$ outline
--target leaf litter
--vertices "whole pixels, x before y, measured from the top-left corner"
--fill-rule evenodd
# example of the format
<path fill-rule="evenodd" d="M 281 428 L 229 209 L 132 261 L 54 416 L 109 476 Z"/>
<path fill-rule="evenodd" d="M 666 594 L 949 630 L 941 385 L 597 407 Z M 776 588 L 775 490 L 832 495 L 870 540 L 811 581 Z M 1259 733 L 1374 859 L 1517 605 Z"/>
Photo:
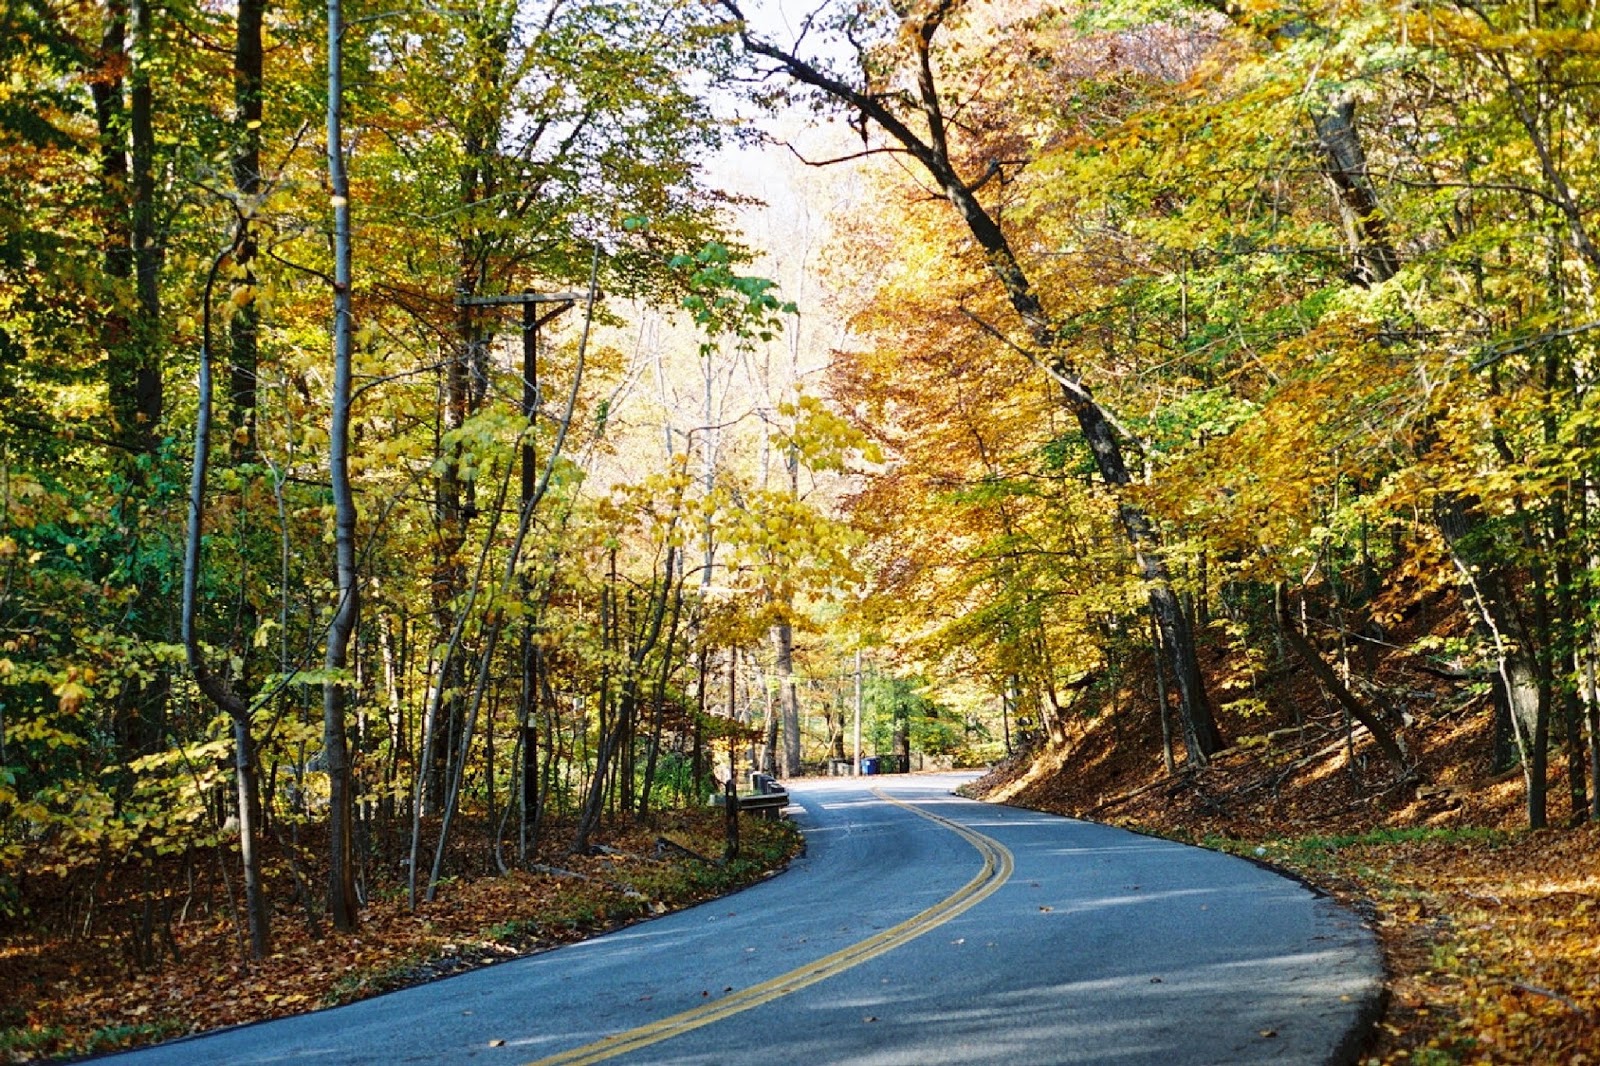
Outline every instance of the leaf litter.
<path fill-rule="evenodd" d="M 297 883 L 282 852 L 268 852 L 273 944 L 267 959 L 248 961 L 218 877 L 208 895 L 196 886 L 170 925 L 171 949 L 154 965 L 134 966 L 125 948 L 126 933 L 109 920 L 137 898 L 142 871 L 128 870 L 104 883 L 61 885 L 44 878 L 27 887 L 30 916 L 0 928 L 0 1062 L 24 1062 L 138 1046 L 194 1032 L 275 1018 L 370 997 L 517 956 L 537 953 L 737 890 L 784 866 L 801 845 L 798 833 L 785 822 L 741 825 L 742 858 L 725 867 L 666 852 L 656 857 L 656 841 L 663 832 L 703 854 L 721 854 L 721 815 L 673 813 L 656 822 L 611 827 L 601 854 L 573 855 L 564 850 L 571 833 L 552 823 L 539 857 L 547 872 L 492 873 L 486 833 L 462 831 L 451 852 L 454 875 L 441 885 L 437 899 L 410 912 L 399 866 L 382 879 L 373 864 L 358 932 L 337 933 L 289 887 Z M 63 902 L 88 892 L 106 908 L 84 934 L 79 912 Z M 157 869 L 165 883 L 183 885 L 194 869 Z M 303 877 L 310 849 L 300 848 L 295 857 Z"/>

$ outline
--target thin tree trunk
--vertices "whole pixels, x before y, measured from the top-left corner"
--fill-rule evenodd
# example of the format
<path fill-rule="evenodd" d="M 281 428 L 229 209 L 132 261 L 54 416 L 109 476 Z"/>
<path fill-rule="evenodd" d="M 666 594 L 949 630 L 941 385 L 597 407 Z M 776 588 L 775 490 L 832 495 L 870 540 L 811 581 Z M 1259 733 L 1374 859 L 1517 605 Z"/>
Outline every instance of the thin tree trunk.
<path fill-rule="evenodd" d="M 422 821 L 425 813 L 434 809 L 447 810 L 448 784 L 431 803 L 429 799 L 435 777 L 434 761 L 442 757 L 443 765 L 437 768 L 437 776 L 448 783 L 452 742 L 440 743 L 440 720 L 452 699 L 442 687 L 446 678 L 462 676 L 459 667 L 454 666 L 463 656 L 462 646 L 467 622 L 472 612 L 482 585 L 500 515 L 500 504 L 496 505 L 493 520 L 494 524 L 483 542 L 471 582 L 466 591 L 466 601 L 454 615 L 447 640 L 427 698 L 415 786 L 408 871 L 408 906 L 414 910 L 417 903 L 417 875 Z M 429 892 L 437 874 L 436 870 L 428 883 Z M 447 827 L 441 826 L 441 839 Z"/>
<path fill-rule="evenodd" d="M 202 329 L 194 452 L 191 476 L 184 560 L 180 626 L 187 664 L 203 694 L 226 713 L 231 720 L 235 744 L 235 768 L 241 854 L 251 955 L 259 960 L 270 952 L 269 918 L 260 873 L 257 840 L 261 809 L 250 703 L 236 694 L 226 680 L 210 669 L 199 641 L 196 620 L 198 607 L 207 475 L 209 464 L 212 411 L 212 366 L 210 351 L 212 292 L 220 267 L 238 245 L 237 241 L 213 262 L 203 293 Z"/>
<path fill-rule="evenodd" d="M 572 850 L 580 854 L 587 853 L 591 836 L 598 827 L 604 805 L 606 778 L 618 728 L 609 712 L 610 692 L 610 654 L 602 667 L 600 692 L 597 702 L 598 726 L 594 768 L 580 816 Z M 614 647 L 618 628 L 615 591 L 617 582 L 616 565 L 616 549 L 609 553 L 608 580 L 602 591 L 601 604 L 601 632 L 603 649 L 609 653 Z"/>
<path fill-rule="evenodd" d="M 232 165 L 235 189 L 245 210 L 241 221 L 242 233 L 234 264 L 245 273 L 240 284 L 253 286 L 256 281 L 253 268 L 257 250 L 253 219 L 253 202 L 262 190 L 261 159 L 264 63 L 263 32 L 265 0 L 238 0 L 234 57 L 235 130 L 240 146 Z M 236 310 L 230 321 L 231 348 L 229 420 L 234 432 L 230 449 L 234 463 L 254 462 L 257 446 L 257 377 L 259 357 L 259 307 L 253 299 Z"/>
<path fill-rule="evenodd" d="M 673 664 L 673 649 L 676 642 L 683 597 L 683 580 L 681 574 L 674 587 L 670 621 L 661 656 L 661 668 L 657 678 L 653 696 L 652 721 L 645 766 L 636 809 L 641 817 L 647 815 L 655 776 L 663 727 L 665 701 Z"/>
<path fill-rule="evenodd" d="M 394 632 L 394 618 L 386 611 L 379 621 L 378 631 L 379 647 L 384 676 L 388 754 L 382 773 L 383 815 L 386 822 L 392 821 L 395 813 L 394 786 L 398 776 L 399 763 L 405 751 L 407 734 L 400 678 L 403 670 Z"/>
<path fill-rule="evenodd" d="M 1163 663 L 1164 652 L 1161 646 L 1161 636 L 1159 627 L 1152 617 L 1151 624 L 1151 633 L 1158 712 L 1162 738 L 1164 766 L 1166 773 L 1170 775 L 1176 772 L 1166 672 Z"/>
<path fill-rule="evenodd" d="M 336 929 L 350 932 L 359 924 L 353 860 L 353 785 L 347 745 L 345 715 L 348 649 L 359 615 L 359 587 L 355 540 L 356 512 L 349 472 L 349 450 L 352 392 L 352 280 L 349 190 L 342 145 L 342 51 L 344 27 L 340 0 L 327 0 L 328 73 L 327 162 L 334 220 L 334 257 L 332 345 L 334 370 L 329 438 L 329 474 L 335 510 L 336 607 L 328 628 L 324 664 L 329 674 L 323 685 L 324 753 L 329 781 L 329 912 Z"/>
<path fill-rule="evenodd" d="M 473 692 L 462 728 L 458 751 L 447 789 L 439 838 L 426 896 L 429 901 L 433 899 L 441 873 L 447 838 L 455 815 L 475 727 L 490 679 L 490 670 L 503 628 L 503 615 L 497 615 L 485 634 L 476 674 Z M 498 588 L 499 596 L 507 596 L 516 583 L 516 575 L 538 497 L 537 493 L 523 498 L 519 511 L 517 528 L 505 561 Z M 512 467 L 508 464 L 494 503 L 494 520 L 485 542 L 472 592 L 469 596 L 468 613 L 471 607 L 508 492 Z M 580 359 L 576 373 L 581 380 L 583 366 L 580 348 Z M 460 621 L 454 629 L 459 634 Z"/>
<path fill-rule="evenodd" d="M 1588 777 L 1582 742 L 1582 703 L 1577 682 L 1581 668 L 1578 612 L 1575 597 L 1576 579 L 1568 503 L 1576 498 L 1569 480 L 1548 501 L 1550 555 L 1554 556 L 1554 613 L 1550 652 L 1553 698 L 1558 698 L 1570 807 L 1570 823 L 1576 825 L 1588 817 Z M 1544 355 L 1544 435 L 1547 446 L 1559 449 L 1559 429 L 1555 406 L 1565 375 L 1553 346 Z M 1582 398 L 1574 387 L 1572 399 L 1581 404 Z M 1557 681 L 1556 674 L 1566 675 Z"/>
<path fill-rule="evenodd" d="M 793 626 L 786 621 L 774 626 L 771 633 L 775 657 L 774 670 L 778 683 L 778 700 L 781 741 L 781 759 L 779 763 L 779 776 L 792 777 L 800 775 L 802 762 L 799 698 L 793 672 Z"/>
<path fill-rule="evenodd" d="M 1590 778 L 1594 785 L 1590 793 L 1589 815 L 1592 821 L 1600 822 L 1600 681 L 1597 677 L 1597 661 L 1600 657 L 1600 648 L 1591 642 L 1584 654 L 1580 674 L 1584 688 L 1586 719 L 1588 729 Z"/>
<path fill-rule="evenodd" d="M 779 728 L 778 716 L 774 706 L 772 686 L 763 669 L 760 674 L 763 709 L 761 750 L 759 754 L 759 771 L 766 773 L 776 775 Z"/>
<path fill-rule="evenodd" d="M 1437 499 L 1434 506 L 1435 520 L 1447 544 L 1470 605 L 1490 639 L 1524 773 L 1527 817 L 1531 828 L 1542 828 L 1546 825 L 1547 753 L 1539 742 L 1548 735 L 1549 701 L 1543 697 L 1531 634 L 1522 620 L 1501 563 L 1494 560 L 1478 561 L 1468 547 L 1478 518 L 1471 502 L 1454 496 Z"/>

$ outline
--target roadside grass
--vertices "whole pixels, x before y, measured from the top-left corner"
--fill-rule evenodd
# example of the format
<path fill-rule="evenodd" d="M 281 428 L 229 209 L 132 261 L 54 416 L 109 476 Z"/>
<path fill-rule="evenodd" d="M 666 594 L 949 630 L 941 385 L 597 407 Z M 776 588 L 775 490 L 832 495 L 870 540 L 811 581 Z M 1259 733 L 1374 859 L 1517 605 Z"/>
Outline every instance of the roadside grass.
<path fill-rule="evenodd" d="M 153 1022 L 128 1025 L 113 1025 L 96 1030 L 85 1040 L 85 1050 L 90 1053 L 101 1053 L 131 1048 L 157 1042 L 184 1032 L 184 1024 L 179 1018 L 168 1017 Z"/>

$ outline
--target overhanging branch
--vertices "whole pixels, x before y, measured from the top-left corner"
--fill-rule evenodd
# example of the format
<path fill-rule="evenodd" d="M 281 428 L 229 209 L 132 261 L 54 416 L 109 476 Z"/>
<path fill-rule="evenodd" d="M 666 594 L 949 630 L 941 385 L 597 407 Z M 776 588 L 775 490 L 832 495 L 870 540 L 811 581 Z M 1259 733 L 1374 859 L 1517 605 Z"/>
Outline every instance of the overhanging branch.
<path fill-rule="evenodd" d="M 1027 360 L 1063 389 L 1087 404 L 1092 404 L 1099 409 L 1109 425 L 1141 454 L 1147 454 L 1144 443 L 1121 423 L 1104 405 L 1099 403 L 1088 389 L 1039 358 L 1034 352 L 1012 340 L 1000 329 L 963 306 L 961 312 L 988 335 L 1004 344 Z"/>

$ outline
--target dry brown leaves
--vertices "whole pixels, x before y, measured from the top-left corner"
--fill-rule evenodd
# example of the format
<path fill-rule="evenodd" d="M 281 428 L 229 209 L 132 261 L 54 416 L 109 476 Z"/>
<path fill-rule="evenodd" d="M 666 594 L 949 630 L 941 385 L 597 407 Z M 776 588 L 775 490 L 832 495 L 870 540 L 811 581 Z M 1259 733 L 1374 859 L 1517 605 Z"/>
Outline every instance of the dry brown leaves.
<path fill-rule="evenodd" d="M 991 799 L 1111 822 L 1252 855 L 1260 854 L 1375 915 L 1390 974 L 1390 1005 L 1362 1061 L 1371 1064 L 1518 1064 L 1543 1066 L 1600 1064 L 1600 827 L 1523 832 L 1521 774 L 1488 774 L 1489 720 L 1482 708 L 1439 701 L 1440 712 L 1409 729 L 1426 786 L 1399 785 L 1359 737 L 1351 761 L 1335 718 L 1307 718 L 1305 732 L 1265 741 L 1262 722 L 1224 722 L 1226 735 L 1259 739 L 1226 752 L 1203 772 L 1166 776 L 1153 715 L 1111 726 L 1101 719 L 1081 728 L 1063 748 L 1001 769 L 982 783 Z M 1571 815 L 1553 779 L 1551 820 Z M 1302 706 L 1319 706 L 1315 691 L 1306 691 Z"/>
<path fill-rule="evenodd" d="M 1370 1062 L 1564 1063 L 1579 1066 L 1600 1062 L 1600 827 L 1521 834 L 1500 841 L 1440 840 L 1350 847 L 1337 856 L 1337 867 L 1371 890 L 1379 904 L 1379 929 L 1394 967 L 1393 1004 L 1379 1031 Z"/>
<path fill-rule="evenodd" d="M 9 1014 L 0 1030 L 0 1061 L 24 1062 L 55 1055 L 131 1046 L 186 1033 L 273 1018 L 358 999 L 513 956 L 540 951 L 696 902 L 711 894 L 685 857 L 659 861 L 653 854 L 660 825 L 618 827 L 605 834 L 611 853 L 576 857 L 555 846 L 539 858 L 581 877 L 516 872 L 503 876 L 461 876 L 443 885 L 437 899 L 410 911 L 402 884 L 379 884 L 362 912 L 360 930 L 349 934 L 311 925 L 282 898 L 274 918 L 272 955 L 259 963 L 244 960 L 238 931 L 224 914 L 174 922 L 172 930 L 181 959 L 143 973 L 126 965 L 116 936 L 7 936 L 0 944 L 0 998 Z M 703 854 L 720 854 L 720 817 L 705 819 L 675 818 L 668 835 Z M 644 899 L 631 897 L 618 886 L 638 882 L 648 892 Z M 751 826 L 745 837 L 771 832 L 766 826 Z"/>

